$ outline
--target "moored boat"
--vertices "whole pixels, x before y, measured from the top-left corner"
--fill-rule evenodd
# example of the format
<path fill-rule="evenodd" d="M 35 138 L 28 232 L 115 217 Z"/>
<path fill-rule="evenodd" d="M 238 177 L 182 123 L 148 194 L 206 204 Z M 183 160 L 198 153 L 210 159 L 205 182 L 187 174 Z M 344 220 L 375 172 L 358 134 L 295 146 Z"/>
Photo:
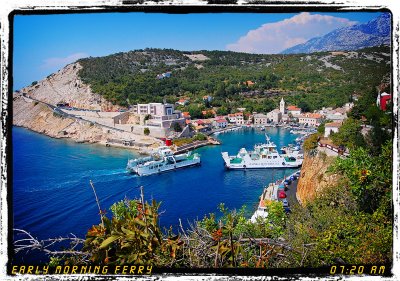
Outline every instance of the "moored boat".
<path fill-rule="evenodd" d="M 299 151 L 290 151 L 290 153 L 283 154 L 279 154 L 275 145 L 266 134 L 266 143 L 260 144 L 255 145 L 253 151 L 248 151 L 244 148 L 241 148 L 236 156 L 229 156 L 227 152 L 222 152 L 222 157 L 225 163 L 225 166 L 229 169 L 246 169 L 269 168 L 293 168 L 301 166 L 303 161 L 303 154 L 299 153 Z"/>

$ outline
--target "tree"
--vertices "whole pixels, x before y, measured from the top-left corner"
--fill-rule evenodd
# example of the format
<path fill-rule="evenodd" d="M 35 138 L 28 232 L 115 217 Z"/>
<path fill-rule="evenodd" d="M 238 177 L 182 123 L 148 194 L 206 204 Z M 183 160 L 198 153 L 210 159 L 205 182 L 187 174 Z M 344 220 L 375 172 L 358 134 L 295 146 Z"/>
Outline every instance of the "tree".
<path fill-rule="evenodd" d="M 150 129 L 147 127 L 145 127 L 144 130 L 144 135 L 148 136 L 150 133 Z"/>
<path fill-rule="evenodd" d="M 317 148 L 318 144 L 318 139 L 319 141 L 320 135 L 317 133 L 311 135 L 306 139 L 305 140 L 303 144 L 303 148 L 306 152 L 311 150 Z"/>
<path fill-rule="evenodd" d="M 182 132 L 182 128 L 179 123 L 175 122 L 173 124 L 173 130 L 176 132 Z"/>
<path fill-rule="evenodd" d="M 361 133 L 361 122 L 357 120 L 351 119 L 353 118 L 349 118 L 344 121 L 344 122 L 342 126 L 340 127 L 338 132 L 336 133 L 331 134 L 331 138 L 334 144 L 339 145 L 343 145 L 349 148 L 349 149 L 353 149 L 357 147 L 360 147 L 365 146 L 365 141 L 363 136 Z"/>

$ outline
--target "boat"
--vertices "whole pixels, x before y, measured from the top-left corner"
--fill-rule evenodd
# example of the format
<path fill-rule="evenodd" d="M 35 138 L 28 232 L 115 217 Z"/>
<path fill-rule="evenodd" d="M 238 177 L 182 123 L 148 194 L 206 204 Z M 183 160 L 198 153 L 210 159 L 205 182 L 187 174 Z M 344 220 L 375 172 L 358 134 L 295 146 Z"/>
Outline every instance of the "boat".
<path fill-rule="evenodd" d="M 268 187 L 265 187 L 261 196 L 260 199 L 258 206 L 256 210 L 252 216 L 250 220 L 252 223 L 256 223 L 258 218 L 260 218 L 264 219 L 268 217 L 268 211 L 267 206 L 271 201 L 275 201 L 278 200 L 277 196 L 276 196 L 278 188 L 277 184 L 271 183 L 270 183 Z"/>
<path fill-rule="evenodd" d="M 128 160 L 127 167 L 128 170 L 140 176 L 145 176 L 164 172 L 171 171 L 182 168 L 191 166 L 200 165 L 201 161 L 200 156 L 198 153 L 187 152 L 182 154 L 174 155 L 170 148 L 166 146 L 163 146 L 158 148 L 157 152 L 150 156 L 142 158 Z"/>
<path fill-rule="evenodd" d="M 246 169 L 269 168 L 290 168 L 301 167 L 303 160 L 303 154 L 299 153 L 299 151 L 292 151 L 288 153 L 284 154 L 279 154 L 274 143 L 270 139 L 266 134 L 266 143 L 260 144 L 256 144 L 253 151 L 248 151 L 244 148 L 241 148 L 236 156 L 229 156 L 227 152 L 222 152 L 222 157 L 225 163 L 225 167 L 229 169 Z"/>

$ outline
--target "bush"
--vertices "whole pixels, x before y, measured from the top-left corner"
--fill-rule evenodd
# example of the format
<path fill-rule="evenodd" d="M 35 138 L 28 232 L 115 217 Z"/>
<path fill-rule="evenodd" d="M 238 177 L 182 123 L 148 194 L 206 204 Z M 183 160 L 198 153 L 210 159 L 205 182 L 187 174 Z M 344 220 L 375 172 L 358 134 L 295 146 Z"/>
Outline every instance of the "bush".
<path fill-rule="evenodd" d="M 148 136 L 150 134 L 150 130 L 147 126 L 145 129 L 144 127 L 144 135 Z"/>
<path fill-rule="evenodd" d="M 317 133 L 311 135 L 306 139 L 305 140 L 303 144 L 303 148 L 305 152 L 307 152 L 313 149 L 317 148 L 318 144 L 318 141 L 320 137 L 321 136 Z"/>

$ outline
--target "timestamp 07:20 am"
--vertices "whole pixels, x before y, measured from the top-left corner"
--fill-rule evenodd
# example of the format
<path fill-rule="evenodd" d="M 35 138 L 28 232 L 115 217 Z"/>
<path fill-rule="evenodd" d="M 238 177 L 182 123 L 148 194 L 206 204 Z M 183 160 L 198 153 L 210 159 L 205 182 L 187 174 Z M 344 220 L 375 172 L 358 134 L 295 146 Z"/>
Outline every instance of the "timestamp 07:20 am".
<path fill-rule="evenodd" d="M 330 267 L 330 274 L 339 274 L 354 275 L 358 274 L 377 275 L 384 275 L 385 273 L 386 266 L 382 265 L 370 265 L 366 266 L 360 265 L 342 265 L 338 266 L 334 265 Z"/>

